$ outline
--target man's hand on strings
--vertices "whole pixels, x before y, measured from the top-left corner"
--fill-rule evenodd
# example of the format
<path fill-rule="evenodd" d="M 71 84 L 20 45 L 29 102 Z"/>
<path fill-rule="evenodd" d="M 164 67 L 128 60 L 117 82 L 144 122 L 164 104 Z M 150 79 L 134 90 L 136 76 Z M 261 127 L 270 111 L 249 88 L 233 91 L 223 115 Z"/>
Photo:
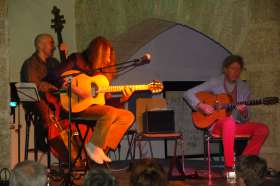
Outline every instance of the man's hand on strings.
<path fill-rule="evenodd" d="M 213 113 L 215 109 L 210 105 L 204 103 L 200 103 L 197 105 L 197 109 L 207 115 L 209 115 Z"/>
<path fill-rule="evenodd" d="M 242 113 L 243 112 L 247 110 L 247 106 L 244 104 L 240 104 L 242 105 L 237 105 L 236 108 L 238 111 Z"/>
<path fill-rule="evenodd" d="M 87 98 L 91 97 L 91 93 L 90 92 L 86 92 L 84 91 L 80 88 L 76 86 L 75 87 L 75 83 L 72 83 L 75 81 L 74 78 L 71 85 L 71 88 L 72 92 L 76 94 L 80 97 L 84 99 Z M 65 78 L 63 84 L 62 83 L 62 88 L 67 89 L 68 89 L 69 85 L 69 83 L 67 79 L 68 78 Z"/>
<path fill-rule="evenodd" d="M 59 50 L 64 52 L 67 57 L 68 49 L 68 45 L 65 43 L 61 43 L 59 46 Z"/>
<path fill-rule="evenodd" d="M 120 102 L 124 102 L 128 101 L 131 96 L 133 93 L 132 89 L 128 87 L 124 87 L 124 89 L 122 91 L 123 96 L 121 97 Z"/>

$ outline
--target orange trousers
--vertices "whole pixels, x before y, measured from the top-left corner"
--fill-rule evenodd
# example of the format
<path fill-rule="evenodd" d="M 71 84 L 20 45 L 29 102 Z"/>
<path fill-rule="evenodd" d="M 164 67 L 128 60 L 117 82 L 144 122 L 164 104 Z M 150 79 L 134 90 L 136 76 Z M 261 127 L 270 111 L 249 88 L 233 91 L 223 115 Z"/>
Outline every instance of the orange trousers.
<path fill-rule="evenodd" d="M 93 105 L 91 106 L 85 110 L 77 114 L 80 117 L 92 119 L 97 121 L 90 142 L 99 147 L 103 149 L 116 149 L 121 140 L 125 133 L 132 124 L 133 124 L 134 120 L 134 116 L 130 111 L 122 109 L 119 109 L 111 106 L 105 105 Z"/>

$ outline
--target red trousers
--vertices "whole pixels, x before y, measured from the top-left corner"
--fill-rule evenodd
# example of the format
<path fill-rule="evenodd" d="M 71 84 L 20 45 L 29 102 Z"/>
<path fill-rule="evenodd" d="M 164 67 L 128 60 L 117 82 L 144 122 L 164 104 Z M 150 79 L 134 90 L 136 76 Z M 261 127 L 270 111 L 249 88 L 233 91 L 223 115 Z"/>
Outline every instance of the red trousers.
<path fill-rule="evenodd" d="M 234 118 L 232 117 L 227 117 L 217 122 L 213 128 L 212 134 L 215 135 L 221 135 L 223 140 L 224 154 L 225 166 L 229 167 L 233 167 L 235 162 L 234 161 L 234 140 L 236 135 L 239 136 L 248 135 L 251 137 L 250 138 L 247 145 L 242 154 L 243 155 L 258 155 L 262 146 L 265 141 L 265 140 L 269 133 L 269 128 L 264 124 L 252 122 L 248 122 L 240 124 L 236 123 Z"/>

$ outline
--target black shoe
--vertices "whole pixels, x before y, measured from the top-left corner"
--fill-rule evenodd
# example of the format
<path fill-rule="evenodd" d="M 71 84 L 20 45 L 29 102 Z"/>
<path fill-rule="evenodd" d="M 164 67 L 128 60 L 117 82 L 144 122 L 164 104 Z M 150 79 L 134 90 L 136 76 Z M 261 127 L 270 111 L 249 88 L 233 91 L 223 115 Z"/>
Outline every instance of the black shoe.
<path fill-rule="evenodd" d="M 49 151 L 49 147 L 47 143 L 46 144 L 45 140 L 38 140 L 37 142 L 37 146 L 38 150 L 44 153 L 48 152 Z"/>
<path fill-rule="evenodd" d="M 276 169 L 268 168 L 266 176 L 271 177 L 276 177 L 280 176 L 280 172 L 275 170 Z"/>

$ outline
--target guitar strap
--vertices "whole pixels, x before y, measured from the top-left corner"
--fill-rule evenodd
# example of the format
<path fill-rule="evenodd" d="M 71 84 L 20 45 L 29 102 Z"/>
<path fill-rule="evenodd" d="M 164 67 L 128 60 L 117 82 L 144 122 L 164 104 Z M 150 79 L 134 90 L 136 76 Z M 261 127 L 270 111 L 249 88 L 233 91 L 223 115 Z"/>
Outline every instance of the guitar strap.
<path fill-rule="evenodd" d="M 238 110 L 234 109 L 233 109 L 231 113 L 234 118 L 235 118 L 238 123 L 242 123 L 248 121 L 248 111 L 244 112 L 245 113 L 240 113 Z M 237 82 L 234 86 L 233 90 L 232 91 L 228 91 L 230 90 L 228 89 L 226 79 L 224 79 L 224 88 L 226 93 L 232 97 L 233 104 L 236 104 L 238 102 L 237 97 Z"/>
<path fill-rule="evenodd" d="M 224 89 L 226 93 L 226 94 L 230 95 L 232 99 L 234 104 L 237 103 L 237 84 L 236 82 L 232 91 L 229 91 L 228 87 L 227 86 L 226 78 L 224 78 Z"/>

